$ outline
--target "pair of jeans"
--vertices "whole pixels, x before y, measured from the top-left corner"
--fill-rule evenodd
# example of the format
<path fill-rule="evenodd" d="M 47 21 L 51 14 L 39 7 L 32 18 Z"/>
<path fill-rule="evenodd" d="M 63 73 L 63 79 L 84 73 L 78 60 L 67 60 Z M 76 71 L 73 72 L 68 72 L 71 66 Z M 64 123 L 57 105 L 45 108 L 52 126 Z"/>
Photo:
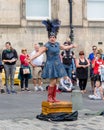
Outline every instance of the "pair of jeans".
<path fill-rule="evenodd" d="M 69 78 L 70 77 L 71 79 L 72 75 L 72 69 L 73 71 L 72 65 L 67 65 L 63 64 Z"/>
<path fill-rule="evenodd" d="M 14 77 L 16 69 L 16 64 L 12 65 L 10 65 L 4 64 L 5 78 L 6 89 L 9 90 L 10 90 L 11 87 L 11 91 L 14 91 Z M 10 81 L 10 86 L 9 84 Z"/>

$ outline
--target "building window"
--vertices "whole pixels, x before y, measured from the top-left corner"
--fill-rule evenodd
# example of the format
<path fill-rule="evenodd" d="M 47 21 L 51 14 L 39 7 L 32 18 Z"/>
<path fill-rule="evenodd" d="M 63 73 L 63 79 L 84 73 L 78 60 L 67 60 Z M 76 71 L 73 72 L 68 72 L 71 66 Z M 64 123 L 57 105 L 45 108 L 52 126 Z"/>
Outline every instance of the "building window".
<path fill-rule="evenodd" d="M 87 0 L 87 19 L 93 21 L 91 20 L 96 21 L 104 21 L 104 0 Z"/>
<path fill-rule="evenodd" d="M 37 20 L 50 19 L 51 17 L 51 0 L 26 0 L 26 19 L 29 20 Z"/>

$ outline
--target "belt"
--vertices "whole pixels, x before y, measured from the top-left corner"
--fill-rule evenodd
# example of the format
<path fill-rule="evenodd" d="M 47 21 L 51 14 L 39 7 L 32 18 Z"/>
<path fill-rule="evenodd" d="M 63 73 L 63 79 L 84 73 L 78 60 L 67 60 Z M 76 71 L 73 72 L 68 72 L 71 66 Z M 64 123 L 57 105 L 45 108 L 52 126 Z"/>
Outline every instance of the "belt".
<path fill-rule="evenodd" d="M 39 67 L 43 67 L 41 66 L 36 66 L 32 68 Z"/>

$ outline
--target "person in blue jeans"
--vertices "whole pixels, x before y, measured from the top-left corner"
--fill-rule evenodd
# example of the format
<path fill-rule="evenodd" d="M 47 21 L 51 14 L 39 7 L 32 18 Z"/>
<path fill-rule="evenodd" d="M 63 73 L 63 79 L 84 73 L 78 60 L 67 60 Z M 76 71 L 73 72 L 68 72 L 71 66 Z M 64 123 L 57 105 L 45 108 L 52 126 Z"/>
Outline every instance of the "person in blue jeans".
<path fill-rule="evenodd" d="M 18 58 L 18 56 L 16 50 L 13 48 L 12 47 L 10 42 L 6 42 L 5 44 L 5 48 L 2 53 L 2 60 L 4 63 L 5 78 L 6 90 L 6 91 L 8 94 L 12 93 L 16 93 L 14 86 L 14 78 L 16 67 L 16 62 Z M 10 86 L 9 83 L 9 78 L 10 80 Z"/>
<path fill-rule="evenodd" d="M 93 52 L 89 54 L 88 58 L 90 62 L 90 75 L 91 83 L 92 91 L 94 91 L 94 74 L 92 66 L 92 62 L 96 56 L 97 54 L 97 50 L 98 52 L 97 46 L 93 45 L 92 48 L 92 50 Z"/>
<path fill-rule="evenodd" d="M 66 49 L 68 50 L 65 50 L 61 52 L 61 56 L 62 62 L 66 71 L 69 78 L 72 79 L 72 71 L 74 73 L 76 70 L 75 62 L 73 57 L 73 53 L 70 49 Z M 67 41 L 68 42 L 64 42 L 65 47 L 66 46 L 71 45 L 71 42 Z"/>

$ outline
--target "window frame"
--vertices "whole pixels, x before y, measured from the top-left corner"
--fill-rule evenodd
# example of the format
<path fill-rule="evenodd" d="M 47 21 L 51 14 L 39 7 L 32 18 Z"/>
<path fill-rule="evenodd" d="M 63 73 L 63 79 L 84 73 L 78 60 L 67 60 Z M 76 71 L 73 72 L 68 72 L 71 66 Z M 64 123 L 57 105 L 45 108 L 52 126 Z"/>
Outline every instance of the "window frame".
<path fill-rule="evenodd" d="M 101 22 L 99 21 L 103 22 L 104 20 L 104 18 L 96 18 L 98 17 L 95 18 L 91 17 L 93 18 L 89 18 L 88 15 L 88 2 L 104 2 L 104 0 L 97 0 L 91 1 L 93 0 L 87 0 L 87 13 L 86 11 L 87 15 L 87 20 L 90 21 L 96 21 L 94 22 L 98 21 Z"/>
<path fill-rule="evenodd" d="M 43 17 L 37 17 L 37 16 L 35 17 L 36 16 L 32 17 L 32 16 L 25 16 L 26 17 L 26 20 L 34 21 L 34 20 L 45 20 L 45 19 L 51 19 L 51 0 L 48 0 L 49 1 L 49 16 L 46 16 L 46 17 L 43 16 Z M 25 12 L 26 12 L 26 5 L 25 5 Z M 26 2 L 26 1 L 25 2 Z M 25 4 L 26 4 L 26 3 Z M 25 14 L 26 14 L 26 13 Z"/>

